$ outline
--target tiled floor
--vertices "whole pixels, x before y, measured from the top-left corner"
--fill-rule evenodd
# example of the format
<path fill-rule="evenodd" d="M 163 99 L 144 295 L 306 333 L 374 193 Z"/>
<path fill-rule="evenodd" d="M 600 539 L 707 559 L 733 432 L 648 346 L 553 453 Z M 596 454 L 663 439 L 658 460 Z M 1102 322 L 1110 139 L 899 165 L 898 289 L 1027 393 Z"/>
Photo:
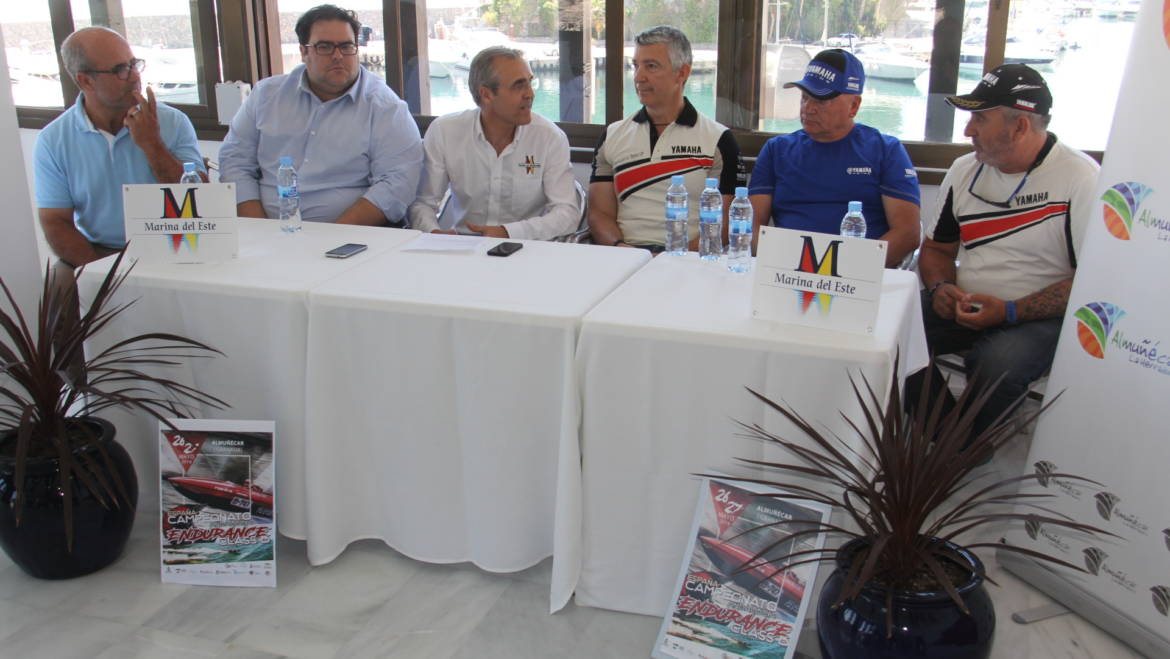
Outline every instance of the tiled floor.
<path fill-rule="evenodd" d="M 648 657 L 660 622 L 654 618 L 569 605 L 563 612 L 548 615 L 550 560 L 518 574 L 490 574 L 468 565 L 430 565 L 409 559 L 376 542 L 357 542 L 332 564 L 310 569 L 302 542 L 281 539 L 278 548 L 278 589 L 240 589 L 164 585 L 159 582 L 158 551 L 151 515 L 142 513 L 127 554 L 113 566 L 89 577 L 59 582 L 32 580 L 0 554 L 0 657 L 17 659 L 246 658 L 292 657 L 301 658 L 397 657 L 414 659 L 635 658 Z M 1010 613 L 1049 602 L 1047 596 L 999 570 L 994 572 L 1002 587 L 990 587 L 999 619 L 992 657 L 1040 659 L 1137 657 L 1123 645 L 1072 613 L 1024 627 L 1011 622 Z M 996 457 L 989 468 L 1009 475 L 1021 474 L 1027 441 Z M 818 657 L 814 633 L 808 625 L 801 639 L 800 654 Z"/>

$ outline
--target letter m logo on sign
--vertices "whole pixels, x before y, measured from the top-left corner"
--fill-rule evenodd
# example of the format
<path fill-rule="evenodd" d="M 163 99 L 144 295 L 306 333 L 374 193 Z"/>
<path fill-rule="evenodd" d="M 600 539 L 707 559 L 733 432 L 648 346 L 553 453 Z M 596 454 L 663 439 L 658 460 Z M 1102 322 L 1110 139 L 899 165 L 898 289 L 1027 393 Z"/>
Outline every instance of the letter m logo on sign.
<path fill-rule="evenodd" d="M 844 241 L 834 240 L 829 244 L 821 258 L 817 258 L 815 246 L 812 236 L 804 235 L 803 244 L 797 270 L 803 272 L 840 277 L 837 268 L 839 246 Z"/>
<path fill-rule="evenodd" d="M 176 200 L 171 188 L 160 188 L 163 192 L 163 207 L 161 219 L 199 218 L 196 203 L 196 188 L 192 187 L 187 189 L 181 206 Z"/>

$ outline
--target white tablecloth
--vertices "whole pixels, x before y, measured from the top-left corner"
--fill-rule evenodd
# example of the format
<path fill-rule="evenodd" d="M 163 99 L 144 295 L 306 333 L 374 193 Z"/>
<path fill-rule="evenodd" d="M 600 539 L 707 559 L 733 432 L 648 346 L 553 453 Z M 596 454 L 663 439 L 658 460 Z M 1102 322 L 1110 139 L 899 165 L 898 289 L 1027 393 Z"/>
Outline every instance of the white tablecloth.
<path fill-rule="evenodd" d="M 582 315 L 650 258 L 645 251 L 526 241 L 522 250 L 504 259 L 484 255 L 485 246 L 474 253 L 428 253 L 401 251 L 356 268 L 312 290 L 308 348 L 308 428 L 306 491 L 308 551 L 312 564 L 328 562 L 355 539 L 378 538 L 409 556 L 432 562 L 470 561 L 491 571 L 519 571 L 552 554 L 558 473 L 576 470 L 579 402 L 572 360 Z M 561 446 L 573 446 L 569 458 L 558 452 Z"/>
<path fill-rule="evenodd" d="M 578 604 L 660 616 L 667 608 L 685 549 L 699 481 L 690 474 L 714 469 L 729 473 L 745 472 L 733 458 L 788 459 L 773 448 L 739 436 L 736 422 L 757 423 L 795 439 L 791 425 L 748 394 L 744 386 L 791 405 L 808 419 L 846 435 L 838 412 L 859 412 L 847 377 L 863 373 L 881 397 L 887 391 L 896 352 L 900 347 L 904 373 L 926 364 L 917 281 L 912 273 L 886 270 L 876 332 L 872 338 L 750 319 L 751 276 L 732 274 L 720 265 L 690 257 L 660 256 L 628 280 L 585 317 L 577 352 L 578 374 L 583 387 L 582 468 L 576 471 L 568 455 L 578 444 L 569 438 L 562 446 L 561 497 L 558 502 L 558 535 L 552 594 L 553 611 L 564 605 L 575 589 Z"/>
<path fill-rule="evenodd" d="M 305 353 L 309 289 L 367 261 L 376 259 L 395 245 L 419 235 L 418 231 L 308 223 L 298 235 L 283 234 L 277 221 L 241 219 L 239 259 L 218 264 L 136 265 L 117 299 L 138 301 L 102 334 L 91 349 L 143 332 L 158 331 L 179 334 L 215 346 L 227 356 L 187 361 L 183 367 L 159 372 L 230 402 L 230 410 L 199 409 L 198 414 L 210 418 L 275 419 L 277 435 L 277 515 L 280 529 L 296 535 L 304 532 L 303 454 L 305 391 Z M 141 416 L 102 413 L 116 423 L 120 438 L 134 456 L 145 501 L 157 495 L 157 422 Z M 91 297 L 114 260 L 110 257 L 87 266 L 79 285 L 83 301 Z M 346 242 L 368 243 L 369 250 L 345 260 L 324 257 L 323 252 Z"/>

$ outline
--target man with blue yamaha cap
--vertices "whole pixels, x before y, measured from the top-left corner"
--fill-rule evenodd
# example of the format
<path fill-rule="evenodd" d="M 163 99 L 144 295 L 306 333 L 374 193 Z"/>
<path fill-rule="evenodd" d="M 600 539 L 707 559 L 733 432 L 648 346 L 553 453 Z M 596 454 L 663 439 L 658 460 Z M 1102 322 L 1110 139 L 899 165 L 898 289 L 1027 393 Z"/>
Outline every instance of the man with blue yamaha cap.
<path fill-rule="evenodd" d="M 1095 184 L 1099 166 L 1088 156 L 1063 144 L 1047 129 L 1053 100 L 1044 78 L 1024 64 L 1006 64 L 989 71 L 970 94 L 946 97 L 949 104 L 971 113 L 964 134 L 971 139 L 974 151 L 955 160 L 944 178 L 934 205 L 924 217 L 925 235 L 918 266 L 924 286 L 922 303 L 928 347 L 936 354 L 963 352 L 971 384 L 999 384 L 975 418 L 973 433 L 983 432 L 1020 400 L 1031 382 L 1042 376 L 1051 366 L 1076 267 L 1077 257 L 1091 210 L 1096 203 Z M 918 402 L 923 376 L 919 374 L 907 379 L 907 405 Z M 954 403 L 937 372 L 931 379 L 937 396 Z"/>
<path fill-rule="evenodd" d="M 837 234 L 849 201 L 861 201 L 867 226 L 866 236 L 888 242 L 886 266 L 895 266 L 919 246 L 919 190 L 916 172 L 899 140 L 853 120 L 861 104 L 865 75 L 861 62 L 846 50 L 832 49 L 819 52 L 810 62 L 801 80 L 784 84 L 785 88 L 798 87 L 802 95 L 800 109 L 801 130 L 770 139 L 761 150 L 751 177 L 749 191 L 756 223 L 756 238 L 759 226 L 767 222 L 779 227 Z"/>

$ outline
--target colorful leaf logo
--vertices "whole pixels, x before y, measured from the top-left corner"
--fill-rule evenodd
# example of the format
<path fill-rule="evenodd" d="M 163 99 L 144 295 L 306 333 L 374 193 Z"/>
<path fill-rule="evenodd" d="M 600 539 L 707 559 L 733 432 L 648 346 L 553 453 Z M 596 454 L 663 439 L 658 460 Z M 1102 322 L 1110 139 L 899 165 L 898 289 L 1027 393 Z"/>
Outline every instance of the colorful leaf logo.
<path fill-rule="evenodd" d="M 1164 36 L 1169 47 L 1170 45 L 1170 0 L 1164 0 L 1163 19 L 1163 24 Z"/>
<path fill-rule="evenodd" d="M 1074 314 L 1077 321 L 1076 327 L 1078 340 L 1085 351 L 1090 355 L 1099 359 L 1103 359 L 1108 338 L 1116 322 L 1125 315 L 1124 311 L 1115 305 L 1105 302 L 1092 302 L 1078 309 Z"/>
<path fill-rule="evenodd" d="M 1095 575 L 1099 574 L 1100 568 L 1104 561 L 1108 557 L 1107 553 L 1095 547 L 1089 547 L 1083 550 L 1084 559 L 1086 567 L 1091 574 Z"/>
<path fill-rule="evenodd" d="M 1097 510 L 1103 519 L 1108 521 L 1111 517 L 1114 508 L 1117 502 L 1120 501 L 1120 497 L 1108 492 L 1102 492 L 1095 495 L 1096 504 Z"/>
<path fill-rule="evenodd" d="M 1170 588 L 1163 585 L 1157 585 L 1151 588 L 1153 604 L 1157 611 L 1164 616 L 1170 616 Z M 1170 0 L 1167 0 L 1169 4 Z"/>
<path fill-rule="evenodd" d="M 1122 182 L 1111 186 L 1100 198 L 1105 202 L 1104 211 L 1104 218 L 1107 230 L 1116 237 L 1123 240 L 1129 240 L 1133 220 L 1142 202 L 1153 190 L 1147 185 L 1136 182 Z"/>
<path fill-rule="evenodd" d="M 1056 465 L 1049 461 L 1042 460 L 1034 463 L 1035 472 L 1038 476 L 1037 479 L 1041 486 L 1047 487 L 1049 482 L 1049 475 L 1056 470 Z"/>

